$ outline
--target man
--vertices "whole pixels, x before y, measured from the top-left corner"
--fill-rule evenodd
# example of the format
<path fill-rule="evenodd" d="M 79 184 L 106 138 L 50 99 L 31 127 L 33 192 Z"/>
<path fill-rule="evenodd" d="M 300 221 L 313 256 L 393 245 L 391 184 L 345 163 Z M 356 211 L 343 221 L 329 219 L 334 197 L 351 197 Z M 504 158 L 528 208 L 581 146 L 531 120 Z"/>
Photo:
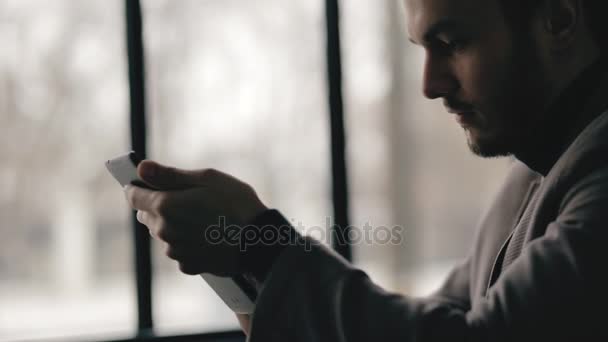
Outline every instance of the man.
<path fill-rule="evenodd" d="M 160 188 L 175 191 L 152 191 L 131 187 L 125 191 L 132 206 L 139 210 L 138 217 L 156 237 L 168 243 L 168 256 L 177 260 L 184 273 L 251 274 L 262 284 L 253 317 L 239 317 L 250 341 L 499 341 L 608 340 L 608 331 L 603 327 L 608 317 L 608 292 L 604 249 L 608 244 L 608 116 L 608 66 L 604 63 L 601 20 L 603 0 L 405 0 L 410 40 L 426 51 L 423 92 L 429 99 L 441 98 L 463 128 L 472 152 L 485 157 L 514 155 L 517 160 L 501 191 L 481 222 L 475 244 L 463 264 L 454 269 L 442 288 L 428 298 L 413 298 L 385 292 L 360 271 L 325 247 L 315 244 L 309 252 L 301 244 L 257 246 L 241 254 L 236 246 L 201 242 L 201 231 L 224 215 L 235 225 L 287 225 L 278 212 L 266 208 L 248 185 L 215 170 L 187 171 L 167 168 L 148 161 L 138 168 L 142 178 Z"/>

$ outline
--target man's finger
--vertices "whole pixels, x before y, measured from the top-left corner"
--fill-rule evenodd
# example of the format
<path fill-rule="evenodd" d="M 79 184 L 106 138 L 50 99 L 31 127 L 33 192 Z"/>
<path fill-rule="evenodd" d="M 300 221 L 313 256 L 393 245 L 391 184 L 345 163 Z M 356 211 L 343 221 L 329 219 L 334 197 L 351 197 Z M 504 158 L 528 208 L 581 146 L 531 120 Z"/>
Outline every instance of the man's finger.
<path fill-rule="evenodd" d="M 127 185 L 124 189 L 125 195 L 128 202 L 133 209 L 138 210 L 146 211 L 150 212 L 153 211 L 153 206 L 157 205 L 158 197 L 157 191 L 147 189 L 131 185 Z"/>
<path fill-rule="evenodd" d="M 156 188 L 164 190 L 180 190 L 192 187 L 201 186 L 207 184 L 210 178 L 215 177 L 219 172 L 213 169 L 191 170 L 187 170 L 166 166 L 150 160 L 143 160 L 138 166 L 138 174 L 141 179 L 148 184 Z"/>
<path fill-rule="evenodd" d="M 136 214 L 137 221 L 144 225 L 148 227 L 150 227 L 153 222 L 153 215 L 150 213 L 142 210 L 138 210 Z"/>
<path fill-rule="evenodd" d="M 149 227 L 154 237 L 168 243 L 179 244 L 193 248 L 201 247 L 204 243 L 203 229 L 194 225 L 176 223 L 175 220 L 169 223 L 163 219 L 157 219 L 154 224 Z"/>
<path fill-rule="evenodd" d="M 157 216 L 168 217 L 174 217 L 179 218 L 186 214 L 180 199 L 179 191 L 160 191 L 152 190 L 131 185 L 125 186 L 125 193 L 127 200 L 133 209 L 147 212 Z"/>

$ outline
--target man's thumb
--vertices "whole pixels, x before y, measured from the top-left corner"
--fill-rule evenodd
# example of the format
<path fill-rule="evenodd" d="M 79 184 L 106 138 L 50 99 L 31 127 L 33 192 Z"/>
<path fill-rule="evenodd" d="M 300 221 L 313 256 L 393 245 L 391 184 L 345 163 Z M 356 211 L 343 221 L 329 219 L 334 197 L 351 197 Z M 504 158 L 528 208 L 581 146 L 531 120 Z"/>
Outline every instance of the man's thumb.
<path fill-rule="evenodd" d="M 200 178 L 196 171 L 192 171 L 179 169 L 162 165 L 156 162 L 149 160 L 144 160 L 138 164 L 138 175 L 144 182 L 155 188 L 162 190 L 177 190 L 198 185 Z"/>

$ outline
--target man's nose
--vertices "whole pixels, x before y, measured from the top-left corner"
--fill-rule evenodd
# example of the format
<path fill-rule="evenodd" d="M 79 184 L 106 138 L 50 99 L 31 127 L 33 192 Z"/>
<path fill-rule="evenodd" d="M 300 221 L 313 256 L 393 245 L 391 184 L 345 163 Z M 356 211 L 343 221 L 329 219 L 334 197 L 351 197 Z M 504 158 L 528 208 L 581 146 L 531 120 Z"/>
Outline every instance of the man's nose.
<path fill-rule="evenodd" d="M 458 90 L 459 85 L 451 70 L 449 63 L 443 58 L 427 54 L 425 61 L 423 81 L 423 92 L 424 96 L 430 99 L 435 99 L 447 96 Z"/>

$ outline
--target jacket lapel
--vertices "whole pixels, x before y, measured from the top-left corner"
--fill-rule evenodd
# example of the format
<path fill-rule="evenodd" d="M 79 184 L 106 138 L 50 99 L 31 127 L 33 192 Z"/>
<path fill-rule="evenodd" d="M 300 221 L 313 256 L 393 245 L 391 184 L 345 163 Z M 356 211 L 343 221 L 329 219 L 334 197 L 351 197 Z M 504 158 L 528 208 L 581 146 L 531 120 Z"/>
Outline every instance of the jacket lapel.
<path fill-rule="evenodd" d="M 523 245 L 526 232 L 529 227 L 530 222 L 538 196 L 538 189 L 540 184 L 540 180 L 536 180 L 529 185 L 526 195 L 518 212 L 516 222 L 511 232 L 502 245 L 494 261 L 486 289 L 486 295 L 489 289 L 496 281 L 502 272 L 508 265 L 503 266 L 508 250 L 508 258 L 507 262 L 511 263 L 519 254 Z"/>

